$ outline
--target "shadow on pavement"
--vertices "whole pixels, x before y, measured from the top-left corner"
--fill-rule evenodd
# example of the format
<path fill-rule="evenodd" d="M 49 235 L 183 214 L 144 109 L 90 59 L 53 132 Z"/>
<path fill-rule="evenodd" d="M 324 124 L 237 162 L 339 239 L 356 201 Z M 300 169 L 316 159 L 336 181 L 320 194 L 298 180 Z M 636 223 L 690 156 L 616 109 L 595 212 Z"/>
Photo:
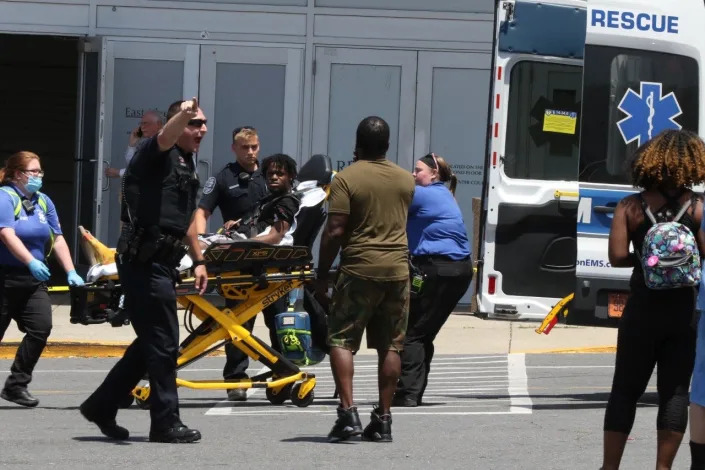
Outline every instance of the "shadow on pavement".
<path fill-rule="evenodd" d="M 211 408 L 216 406 L 225 407 L 229 407 L 246 409 L 255 408 L 269 408 L 273 409 L 286 408 L 299 408 L 288 402 L 282 405 L 274 405 L 265 400 L 259 401 L 233 402 L 211 398 L 209 399 L 184 399 L 182 398 L 179 403 L 179 408 L 191 408 L 195 409 L 202 408 Z M 330 399 L 315 399 L 312 405 L 321 405 L 338 406 L 339 401 Z M 136 409 L 136 406 L 131 406 L 130 409 Z"/>
<path fill-rule="evenodd" d="M 116 440 L 103 436 L 76 436 L 71 439 L 78 442 L 97 442 L 121 446 L 131 445 L 133 443 L 139 443 L 148 442 L 148 437 L 132 437 L 127 440 Z"/>
<path fill-rule="evenodd" d="M 594 393 L 556 394 L 507 395 L 509 394 L 483 395 L 453 395 L 452 398 L 485 400 L 492 399 L 501 399 L 506 400 L 528 398 L 532 400 L 531 409 L 536 411 L 547 410 L 564 410 L 597 409 L 605 409 L 609 396 L 609 392 L 596 392 Z M 641 397 L 637 404 L 637 408 L 651 407 L 658 406 L 658 394 L 654 392 L 648 392 Z"/>
<path fill-rule="evenodd" d="M 323 436 L 296 436 L 298 437 L 289 438 L 280 440 L 280 442 L 284 442 L 297 443 L 301 442 L 322 443 L 328 443 L 327 437 Z M 353 444 L 360 441 L 359 437 L 357 438 L 351 438 L 351 440 L 341 441 L 335 444 Z"/>

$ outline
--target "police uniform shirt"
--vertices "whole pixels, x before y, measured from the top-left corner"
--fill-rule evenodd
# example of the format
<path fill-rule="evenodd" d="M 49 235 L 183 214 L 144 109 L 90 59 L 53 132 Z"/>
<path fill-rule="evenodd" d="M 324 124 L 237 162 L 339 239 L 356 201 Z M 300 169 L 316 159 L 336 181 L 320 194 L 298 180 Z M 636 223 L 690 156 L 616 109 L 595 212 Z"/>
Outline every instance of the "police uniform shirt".
<path fill-rule="evenodd" d="M 245 171 L 236 161 L 227 165 L 214 177 L 210 177 L 205 184 L 203 190 L 203 195 L 199 203 L 199 207 L 213 213 L 216 207 L 219 207 L 224 221 L 240 219 L 250 211 L 268 193 L 264 176 L 259 169 L 251 173 Z"/>
<path fill-rule="evenodd" d="M 24 206 L 20 205 L 20 212 L 18 217 L 14 216 L 17 199 L 3 190 L 0 190 L 0 228 L 13 228 L 15 233 L 35 259 L 41 260 L 45 259 L 45 248 L 53 230 L 55 237 L 62 234 L 61 228 L 54 204 L 46 194 L 42 195 L 46 203 L 47 209 L 46 214 L 39 204 L 39 193 L 34 193 L 30 200 L 35 208 L 29 215 Z M 11 253 L 4 243 L 0 243 L 0 265 L 20 267 L 25 265 Z M 8 184 L 8 187 L 13 188 L 20 198 L 26 199 L 19 190 Z"/>
<path fill-rule="evenodd" d="M 195 208 L 198 180 L 195 171 L 195 163 L 192 153 L 186 153 L 177 146 L 165 151 L 159 148 L 158 136 L 154 136 L 139 143 L 135 154 L 129 164 L 123 182 L 122 221 L 144 227 L 158 226 L 165 232 L 181 237 L 188 227 L 191 215 Z M 182 182 L 177 181 L 183 177 L 189 177 L 190 181 Z M 177 187 L 183 183 L 187 185 L 183 188 Z"/>

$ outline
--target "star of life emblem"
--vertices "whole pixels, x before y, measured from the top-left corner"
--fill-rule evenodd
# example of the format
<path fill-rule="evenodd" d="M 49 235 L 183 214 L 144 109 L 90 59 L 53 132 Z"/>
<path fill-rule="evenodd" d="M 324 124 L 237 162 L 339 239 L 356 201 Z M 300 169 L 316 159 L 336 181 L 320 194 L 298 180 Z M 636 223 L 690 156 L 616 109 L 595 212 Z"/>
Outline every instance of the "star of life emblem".
<path fill-rule="evenodd" d="M 640 82 L 640 94 L 629 88 L 618 105 L 618 109 L 628 115 L 617 123 L 620 132 L 626 144 L 636 141 L 639 146 L 651 139 L 663 131 L 669 129 L 681 130 L 682 126 L 673 120 L 683 113 L 674 92 L 662 97 L 662 83 L 648 82 Z"/>

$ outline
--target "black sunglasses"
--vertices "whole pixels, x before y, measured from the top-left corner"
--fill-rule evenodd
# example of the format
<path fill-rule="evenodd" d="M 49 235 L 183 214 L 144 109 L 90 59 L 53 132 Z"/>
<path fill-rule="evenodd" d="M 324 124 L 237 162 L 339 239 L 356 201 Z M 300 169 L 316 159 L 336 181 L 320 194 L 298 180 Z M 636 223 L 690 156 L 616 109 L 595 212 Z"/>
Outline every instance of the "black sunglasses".
<path fill-rule="evenodd" d="M 192 119 L 188 121 L 188 126 L 196 127 L 199 128 L 207 124 L 207 119 Z"/>

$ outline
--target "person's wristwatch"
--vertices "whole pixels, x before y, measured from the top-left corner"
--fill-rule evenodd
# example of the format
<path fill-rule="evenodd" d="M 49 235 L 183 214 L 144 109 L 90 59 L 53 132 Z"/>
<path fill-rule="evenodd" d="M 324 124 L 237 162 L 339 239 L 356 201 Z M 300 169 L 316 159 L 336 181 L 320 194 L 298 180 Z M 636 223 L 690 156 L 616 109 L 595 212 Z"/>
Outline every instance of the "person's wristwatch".
<path fill-rule="evenodd" d="M 206 263 L 205 259 L 201 259 L 193 262 L 193 266 L 194 268 L 198 266 L 206 265 Z"/>

